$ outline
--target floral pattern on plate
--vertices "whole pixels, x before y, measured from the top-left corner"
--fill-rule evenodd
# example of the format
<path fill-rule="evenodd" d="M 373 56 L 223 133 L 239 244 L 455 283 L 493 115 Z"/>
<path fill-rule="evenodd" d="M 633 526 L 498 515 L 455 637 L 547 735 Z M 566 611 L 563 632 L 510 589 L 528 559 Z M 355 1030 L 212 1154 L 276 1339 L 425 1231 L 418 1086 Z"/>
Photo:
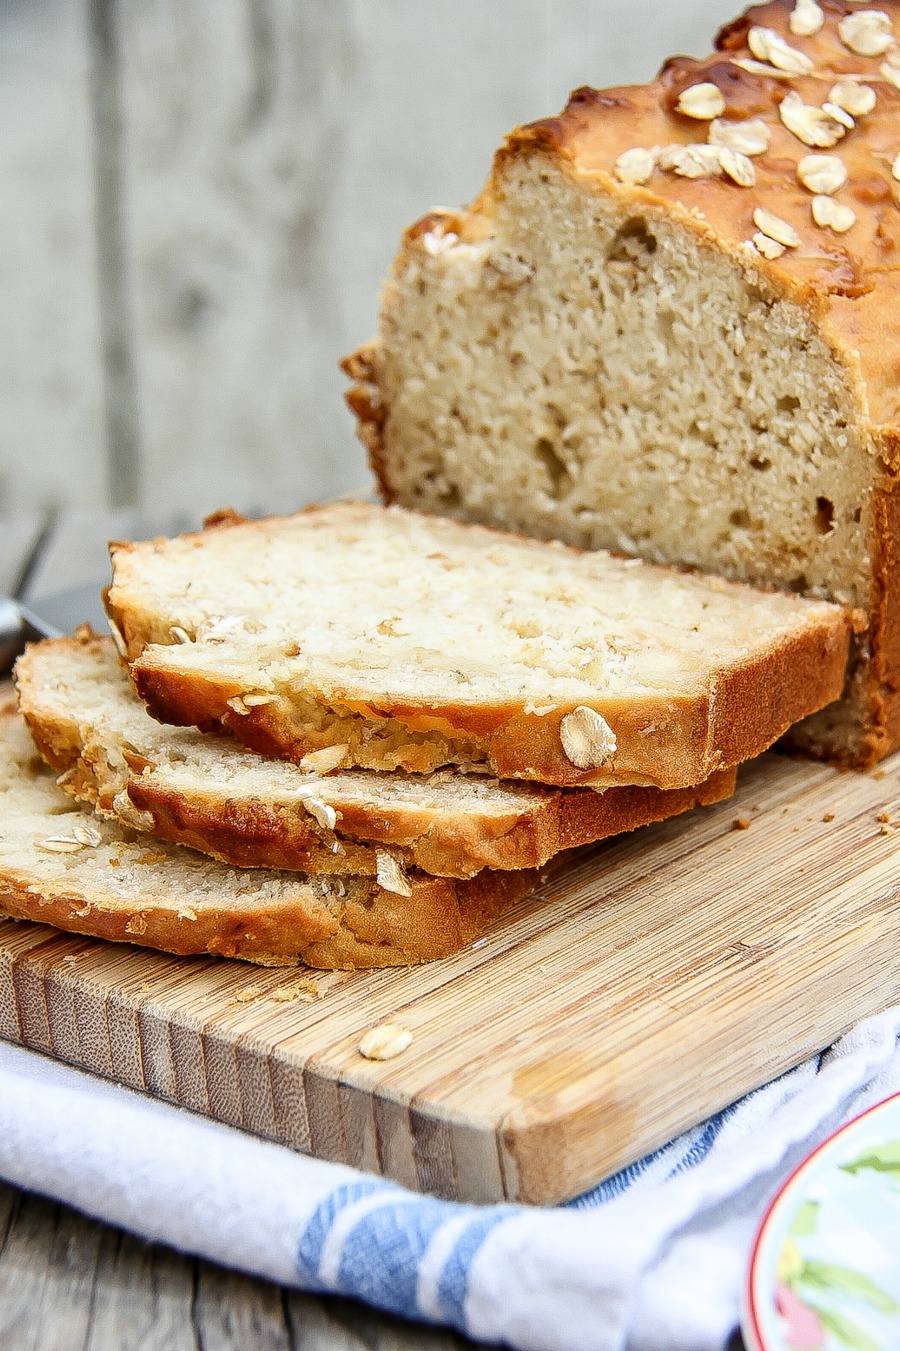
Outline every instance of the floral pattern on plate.
<path fill-rule="evenodd" d="M 748 1351 L 897 1351 L 900 1346 L 900 1094 L 877 1105 L 847 1125 L 814 1151 L 786 1182 L 765 1214 L 754 1245 L 746 1289 L 743 1328 Z"/>

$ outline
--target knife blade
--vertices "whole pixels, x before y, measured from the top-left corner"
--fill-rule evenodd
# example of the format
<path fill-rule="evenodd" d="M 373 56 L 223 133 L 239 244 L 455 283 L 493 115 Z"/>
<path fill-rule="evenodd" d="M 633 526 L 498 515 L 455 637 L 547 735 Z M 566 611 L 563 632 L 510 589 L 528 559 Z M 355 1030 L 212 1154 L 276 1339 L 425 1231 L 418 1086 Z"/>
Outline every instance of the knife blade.
<path fill-rule="evenodd" d="M 10 597 L 0 596 L 0 676 L 8 675 L 18 655 L 24 650 L 26 643 L 49 637 L 59 636 L 60 630 Z"/>
<path fill-rule="evenodd" d="M 0 596 L 0 678 L 8 674 L 16 658 L 29 642 L 70 632 L 80 624 L 88 622 L 99 632 L 105 633 L 108 627 L 101 597 L 103 582 L 99 581 L 41 596 L 28 602 L 27 606 L 7 596 Z"/>

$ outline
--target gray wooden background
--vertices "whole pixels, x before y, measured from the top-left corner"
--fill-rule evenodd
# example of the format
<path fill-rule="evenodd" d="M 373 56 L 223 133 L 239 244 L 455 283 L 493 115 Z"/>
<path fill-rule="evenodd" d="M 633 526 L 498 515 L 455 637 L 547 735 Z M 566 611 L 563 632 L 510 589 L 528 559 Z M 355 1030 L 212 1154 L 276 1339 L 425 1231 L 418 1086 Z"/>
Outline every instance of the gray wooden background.
<path fill-rule="evenodd" d="M 337 360 L 372 330 L 377 292 L 401 229 L 433 204 L 457 205 L 477 192 L 499 139 L 513 124 L 555 112 L 572 86 L 646 79 L 673 50 L 701 54 L 736 0 L 214 0 L 0 0 L 0 514 L 76 506 L 185 507 L 195 513 L 226 504 L 279 503 L 286 508 L 365 485 L 367 473 L 344 406 Z"/>

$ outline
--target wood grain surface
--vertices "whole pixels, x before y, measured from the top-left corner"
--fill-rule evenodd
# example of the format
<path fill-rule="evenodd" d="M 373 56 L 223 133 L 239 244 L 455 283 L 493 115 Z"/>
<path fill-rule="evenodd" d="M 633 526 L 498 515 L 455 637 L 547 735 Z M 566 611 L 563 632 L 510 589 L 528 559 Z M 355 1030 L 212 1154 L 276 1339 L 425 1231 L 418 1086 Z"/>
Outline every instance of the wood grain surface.
<path fill-rule="evenodd" d="M 572 1196 L 823 1046 L 857 1019 L 899 999 L 900 839 L 889 822 L 900 813 L 900 756 L 872 775 L 841 774 L 827 767 L 770 754 L 744 770 L 736 799 L 569 857 L 534 895 L 469 949 L 441 961 L 406 970 L 319 973 L 261 969 L 218 959 L 187 959 L 58 933 L 41 925 L 0 921 L 0 1035 L 296 1149 L 389 1176 L 408 1186 L 458 1200 L 551 1203 Z M 357 1051 L 363 1032 L 388 1021 L 411 1029 L 412 1045 L 387 1063 L 367 1061 Z"/>
<path fill-rule="evenodd" d="M 107 480 L 103 366 L 101 353 L 91 85 L 90 30 L 87 0 L 26 0 L 0 6 L 0 277 L 3 308 L 0 318 L 0 513 L 45 508 L 57 503 L 103 502 Z"/>
<path fill-rule="evenodd" d="M 475 1344 L 449 1331 L 410 1324 L 346 1300 L 304 1295 L 150 1244 L 85 1217 L 68 1208 L 0 1183 L 0 1346 L 5 1351 L 460 1351 Z"/>

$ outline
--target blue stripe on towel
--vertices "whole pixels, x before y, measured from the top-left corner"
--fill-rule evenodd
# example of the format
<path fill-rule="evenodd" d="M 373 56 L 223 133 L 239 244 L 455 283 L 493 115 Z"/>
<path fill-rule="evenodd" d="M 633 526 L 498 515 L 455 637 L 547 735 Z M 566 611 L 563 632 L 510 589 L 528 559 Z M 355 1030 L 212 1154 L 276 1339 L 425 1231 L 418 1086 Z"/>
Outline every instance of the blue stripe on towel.
<path fill-rule="evenodd" d="M 339 1267 L 339 1287 L 342 1292 L 406 1317 L 420 1316 L 416 1298 L 419 1266 L 434 1233 L 457 1209 L 454 1204 L 417 1196 L 390 1201 L 366 1213 L 349 1233 L 343 1247 Z"/>
<path fill-rule="evenodd" d="M 666 1145 L 629 1165 L 601 1182 L 586 1192 L 565 1203 L 568 1208 L 588 1208 L 603 1204 L 627 1190 L 658 1158 L 671 1149 L 671 1145 Z"/>
<path fill-rule="evenodd" d="M 475 1255 L 490 1232 L 501 1222 L 516 1212 L 514 1207 L 498 1206 L 473 1221 L 459 1237 L 443 1267 L 438 1285 L 438 1299 L 446 1320 L 465 1332 L 466 1326 L 464 1308 L 470 1268 Z"/>
<path fill-rule="evenodd" d="M 698 1128 L 693 1141 L 681 1158 L 667 1174 L 667 1179 L 696 1166 L 708 1155 L 722 1128 L 733 1115 L 740 1104 L 733 1104 L 711 1117 Z"/>
<path fill-rule="evenodd" d="M 408 1193 L 376 1178 L 338 1187 L 319 1203 L 300 1238 L 295 1266 L 304 1287 L 321 1292 L 336 1291 L 410 1318 L 424 1317 L 417 1298 L 420 1267 L 433 1236 L 443 1223 L 462 1214 L 472 1217 L 457 1239 L 442 1266 L 437 1282 L 437 1298 L 444 1319 L 465 1331 L 464 1309 L 470 1265 L 486 1237 L 502 1221 L 519 1212 L 519 1206 L 501 1205 L 486 1208 L 462 1205 Z M 383 1191 L 385 1195 L 370 1209 L 365 1209 L 346 1234 L 338 1263 L 336 1280 L 324 1285 L 320 1273 L 323 1252 L 335 1222 L 348 1207 Z"/>
<path fill-rule="evenodd" d="M 354 1183 L 342 1185 L 329 1194 L 319 1203 L 300 1238 L 296 1259 L 297 1272 L 305 1288 L 321 1292 L 329 1289 L 320 1282 L 319 1273 L 322 1250 L 335 1219 L 345 1208 L 380 1190 L 389 1192 L 398 1190 L 394 1184 L 375 1178 L 366 1178 Z"/>
<path fill-rule="evenodd" d="M 437 1281 L 437 1301 L 445 1321 L 465 1331 L 464 1310 L 470 1267 L 482 1244 L 496 1226 L 519 1211 L 520 1207 L 505 1205 L 484 1208 L 457 1204 L 406 1192 L 385 1179 L 369 1178 L 335 1188 L 316 1208 L 300 1238 L 296 1261 L 297 1272 L 305 1288 L 318 1291 L 335 1290 L 407 1317 L 423 1317 L 417 1301 L 419 1269 L 431 1241 L 442 1224 L 462 1213 L 471 1215 L 445 1261 Z M 658 1161 L 672 1159 L 663 1177 L 668 1179 L 697 1166 L 709 1155 L 722 1128 L 746 1099 L 729 1106 L 678 1139 L 643 1157 L 564 1205 L 576 1209 L 597 1207 L 628 1190 Z M 336 1219 L 347 1207 L 382 1192 L 381 1202 L 364 1211 L 348 1231 L 339 1257 L 336 1280 L 323 1285 L 320 1275 L 322 1253 Z"/>

